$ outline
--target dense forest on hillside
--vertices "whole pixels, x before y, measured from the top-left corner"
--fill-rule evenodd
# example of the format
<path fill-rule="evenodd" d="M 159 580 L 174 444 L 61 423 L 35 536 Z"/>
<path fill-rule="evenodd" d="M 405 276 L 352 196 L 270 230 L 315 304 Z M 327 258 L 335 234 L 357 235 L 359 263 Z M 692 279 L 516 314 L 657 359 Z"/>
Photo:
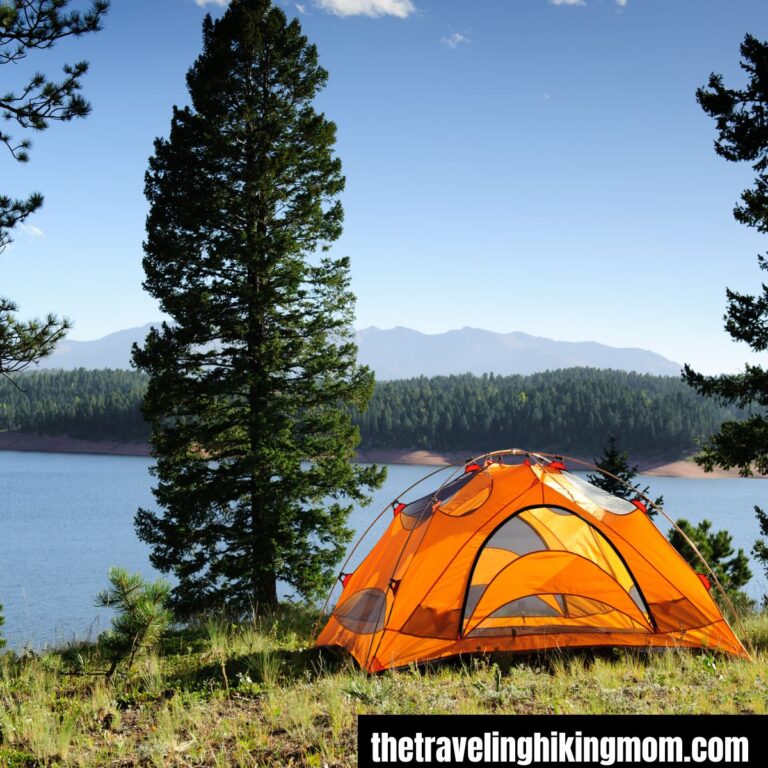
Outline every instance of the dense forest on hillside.
<path fill-rule="evenodd" d="M 507 447 L 580 453 L 597 453 L 611 432 L 621 438 L 622 446 L 634 453 L 651 453 L 694 449 L 701 437 L 713 433 L 724 419 L 739 412 L 725 409 L 702 398 L 676 378 L 585 368 L 572 368 L 524 376 L 456 376 L 414 379 L 379 383 L 368 411 L 359 420 L 366 448 L 428 448 L 436 450 L 467 449 L 479 451 Z"/>
<path fill-rule="evenodd" d="M 78 369 L 71 371 L 34 372 L 0 380 L 0 431 L 13 430 L 51 434 L 66 434 L 76 438 L 99 439 L 146 440 L 149 432 L 140 412 L 140 404 L 147 386 L 148 377 L 135 371 L 119 370 L 94 370 Z"/>
<path fill-rule="evenodd" d="M 714 432 L 724 418 L 739 414 L 698 396 L 691 388 L 674 378 L 583 368 L 574 368 L 523 376 L 465 375 L 378 382 L 369 410 L 358 418 L 365 448 L 419 448 L 439 450 L 486 450 L 511 446 L 579 453 L 597 453 L 610 433 L 620 436 L 623 446 L 639 454 L 693 449 L 701 438 Z M 138 409 L 148 380 L 144 375 L 133 371 L 79 369 L 74 371 L 34 372 L 0 382 L 0 431 L 15 430 L 96 439 L 143 440 L 149 433 Z"/>

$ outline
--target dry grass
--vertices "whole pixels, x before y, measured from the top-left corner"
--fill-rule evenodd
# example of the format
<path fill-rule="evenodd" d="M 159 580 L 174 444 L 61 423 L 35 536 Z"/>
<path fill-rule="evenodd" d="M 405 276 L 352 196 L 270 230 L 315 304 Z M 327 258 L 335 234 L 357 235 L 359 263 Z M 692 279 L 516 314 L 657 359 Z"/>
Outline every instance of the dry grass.
<path fill-rule="evenodd" d="M 166 643 L 161 654 L 146 657 L 130 675 L 107 684 L 96 672 L 103 666 L 95 648 L 84 647 L 27 658 L 0 656 L 0 767 L 9 768 L 40 766 L 270 766 L 354 766 L 357 713 L 728 713 L 768 713 L 768 616 L 750 617 L 746 627 L 758 654 L 755 663 L 681 651 L 646 654 L 550 655 L 535 660 L 481 659 L 367 677 L 348 665 L 332 665 L 310 648 L 309 621 L 296 613 L 279 620 L 260 620 L 238 625 L 218 621 L 177 634 Z"/>

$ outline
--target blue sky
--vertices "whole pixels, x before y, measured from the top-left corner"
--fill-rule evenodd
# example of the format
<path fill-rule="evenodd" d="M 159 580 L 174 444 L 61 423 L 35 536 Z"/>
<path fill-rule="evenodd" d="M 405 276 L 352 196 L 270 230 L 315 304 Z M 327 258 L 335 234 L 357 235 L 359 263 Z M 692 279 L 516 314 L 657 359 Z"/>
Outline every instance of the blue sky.
<path fill-rule="evenodd" d="M 282 0 L 287 13 L 299 16 L 331 77 L 317 104 L 338 126 L 338 151 L 347 177 L 345 233 L 334 249 L 351 257 L 358 327 L 403 325 L 431 333 L 464 326 L 647 348 L 710 372 L 736 369 L 749 357 L 744 346 L 733 343 L 721 329 L 726 287 L 755 292 L 762 277 L 755 254 L 767 250 L 765 240 L 734 221 L 730 211 L 752 174 L 715 156 L 713 123 L 698 107 L 693 94 L 712 71 L 722 72 L 728 84 L 742 84 L 738 48 L 746 32 L 768 39 L 768 4 L 763 0 L 308 0 Z M 53 310 L 74 320 L 73 339 L 90 339 L 158 318 L 156 304 L 142 291 L 141 246 L 146 209 L 142 180 L 154 137 L 168 132 L 172 105 L 186 103 L 184 74 L 200 51 L 200 24 L 205 13 L 221 14 L 225 0 L 114 0 L 103 32 L 34 56 L 29 66 L 53 74 L 64 61 L 90 60 L 84 92 L 93 104 L 92 116 L 36 135 L 30 163 L 23 166 L 0 154 L 0 191 L 19 197 L 38 189 L 46 195 L 45 207 L 0 258 L 0 293 L 17 300 L 25 317 Z M 1 90 L 20 84 L 25 70 L 0 67 Z"/>

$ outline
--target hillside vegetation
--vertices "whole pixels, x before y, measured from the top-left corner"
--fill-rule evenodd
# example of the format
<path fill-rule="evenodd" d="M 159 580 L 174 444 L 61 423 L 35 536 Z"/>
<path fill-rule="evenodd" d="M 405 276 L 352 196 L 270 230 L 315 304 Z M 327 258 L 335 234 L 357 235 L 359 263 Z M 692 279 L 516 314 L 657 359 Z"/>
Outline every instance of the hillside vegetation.
<path fill-rule="evenodd" d="M 365 447 L 397 448 L 408 447 L 438 450 L 469 449 L 483 450 L 511 446 L 578 452 L 598 452 L 611 432 L 621 437 L 622 445 L 632 452 L 691 450 L 702 437 L 717 429 L 722 420 L 736 414 L 702 398 L 676 378 L 585 368 L 572 368 L 524 376 L 469 375 L 415 379 L 378 383 L 369 410 L 359 418 Z"/>
<path fill-rule="evenodd" d="M 147 387 L 148 377 L 138 372 L 106 369 L 97 370 L 77 369 L 72 371 L 34 372 L 21 375 L 11 379 L 0 379 L 0 431 L 23 431 L 90 439 L 142 440 L 148 438 L 148 429 L 140 412 L 140 405 Z"/>
<path fill-rule="evenodd" d="M 751 618 L 746 631 L 757 653 L 755 663 L 700 653 L 673 650 L 651 654 L 611 651 L 596 656 L 549 653 L 536 659 L 477 657 L 424 669 L 415 667 L 370 678 L 343 661 L 323 656 L 312 646 L 312 615 L 285 610 L 282 616 L 236 625 L 217 620 L 181 631 L 166 639 L 159 651 L 143 658 L 130 674 L 118 675 L 109 682 L 99 672 L 107 667 L 97 646 L 83 645 L 33 656 L 0 655 L 0 765 L 18 768 L 49 766 L 282 766 L 352 767 L 356 765 L 356 715 L 362 713 L 677 713 L 768 713 L 768 657 L 765 651 L 768 628 L 765 615 Z"/>
<path fill-rule="evenodd" d="M 481 450 L 512 446 L 580 453 L 598 453 L 610 432 L 621 436 L 622 444 L 634 454 L 692 451 L 702 438 L 715 432 L 723 420 L 743 414 L 734 408 L 724 408 L 695 394 L 688 386 L 674 378 L 586 368 L 572 368 L 525 376 L 463 375 L 378 382 L 368 411 L 357 416 L 364 448 L 413 448 L 437 450 Z M 73 371 L 35 372 L 0 382 L 0 431 L 15 430 L 90 439 L 139 440 L 148 438 L 148 429 L 141 416 L 140 405 L 148 381 L 145 375 L 131 371 L 78 369 Z"/>

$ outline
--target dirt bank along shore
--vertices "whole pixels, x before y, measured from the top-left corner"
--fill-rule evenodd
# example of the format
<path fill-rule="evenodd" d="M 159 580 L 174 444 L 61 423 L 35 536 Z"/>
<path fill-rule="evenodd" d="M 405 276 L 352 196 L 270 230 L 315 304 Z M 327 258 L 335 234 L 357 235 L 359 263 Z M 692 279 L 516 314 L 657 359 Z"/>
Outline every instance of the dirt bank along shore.
<path fill-rule="evenodd" d="M 473 455 L 472 452 L 432 452 L 424 450 L 391 450 L 364 450 L 358 453 L 358 459 L 363 462 L 433 466 L 450 465 L 460 465 Z M 716 470 L 711 473 L 706 473 L 689 457 L 682 459 L 672 460 L 668 459 L 644 460 L 637 461 L 642 475 L 676 477 L 693 479 L 702 478 L 739 478 L 738 470 Z M 589 469 L 574 462 L 572 468 L 576 470 Z M 577 457 L 591 464 L 592 460 Z"/>
<path fill-rule="evenodd" d="M 145 456 L 150 455 L 150 446 L 144 442 L 126 441 L 92 440 L 75 438 L 65 435 L 44 435 L 32 433 L 12 432 L 0 432 L 0 451 L 18 451 L 97 454 Z"/>
<path fill-rule="evenodd" d="M 135 441 L 90 440 L 75 438 L 64 435 L 48 435 L 18 432 L 0 432 L 0 451 L 23 451 L 143 456 L 151 455 L 149 443 Z M 473 455 L 471 451 L 457 452 L 435 452 L 423 450 L 360 450 L 357 458 L 362 462 L 432 466 L 461 465 Z M 740 477 L 737 470 L 718 470 L 707 474 L 689 458 L 672 460 L 665 459 L 638 461 L 641 474 L 651 476 L 662 476 L 686 478 L 721 478 Z M 573 469 L 584 469 L 582 465 L 574 464 Z"/>

